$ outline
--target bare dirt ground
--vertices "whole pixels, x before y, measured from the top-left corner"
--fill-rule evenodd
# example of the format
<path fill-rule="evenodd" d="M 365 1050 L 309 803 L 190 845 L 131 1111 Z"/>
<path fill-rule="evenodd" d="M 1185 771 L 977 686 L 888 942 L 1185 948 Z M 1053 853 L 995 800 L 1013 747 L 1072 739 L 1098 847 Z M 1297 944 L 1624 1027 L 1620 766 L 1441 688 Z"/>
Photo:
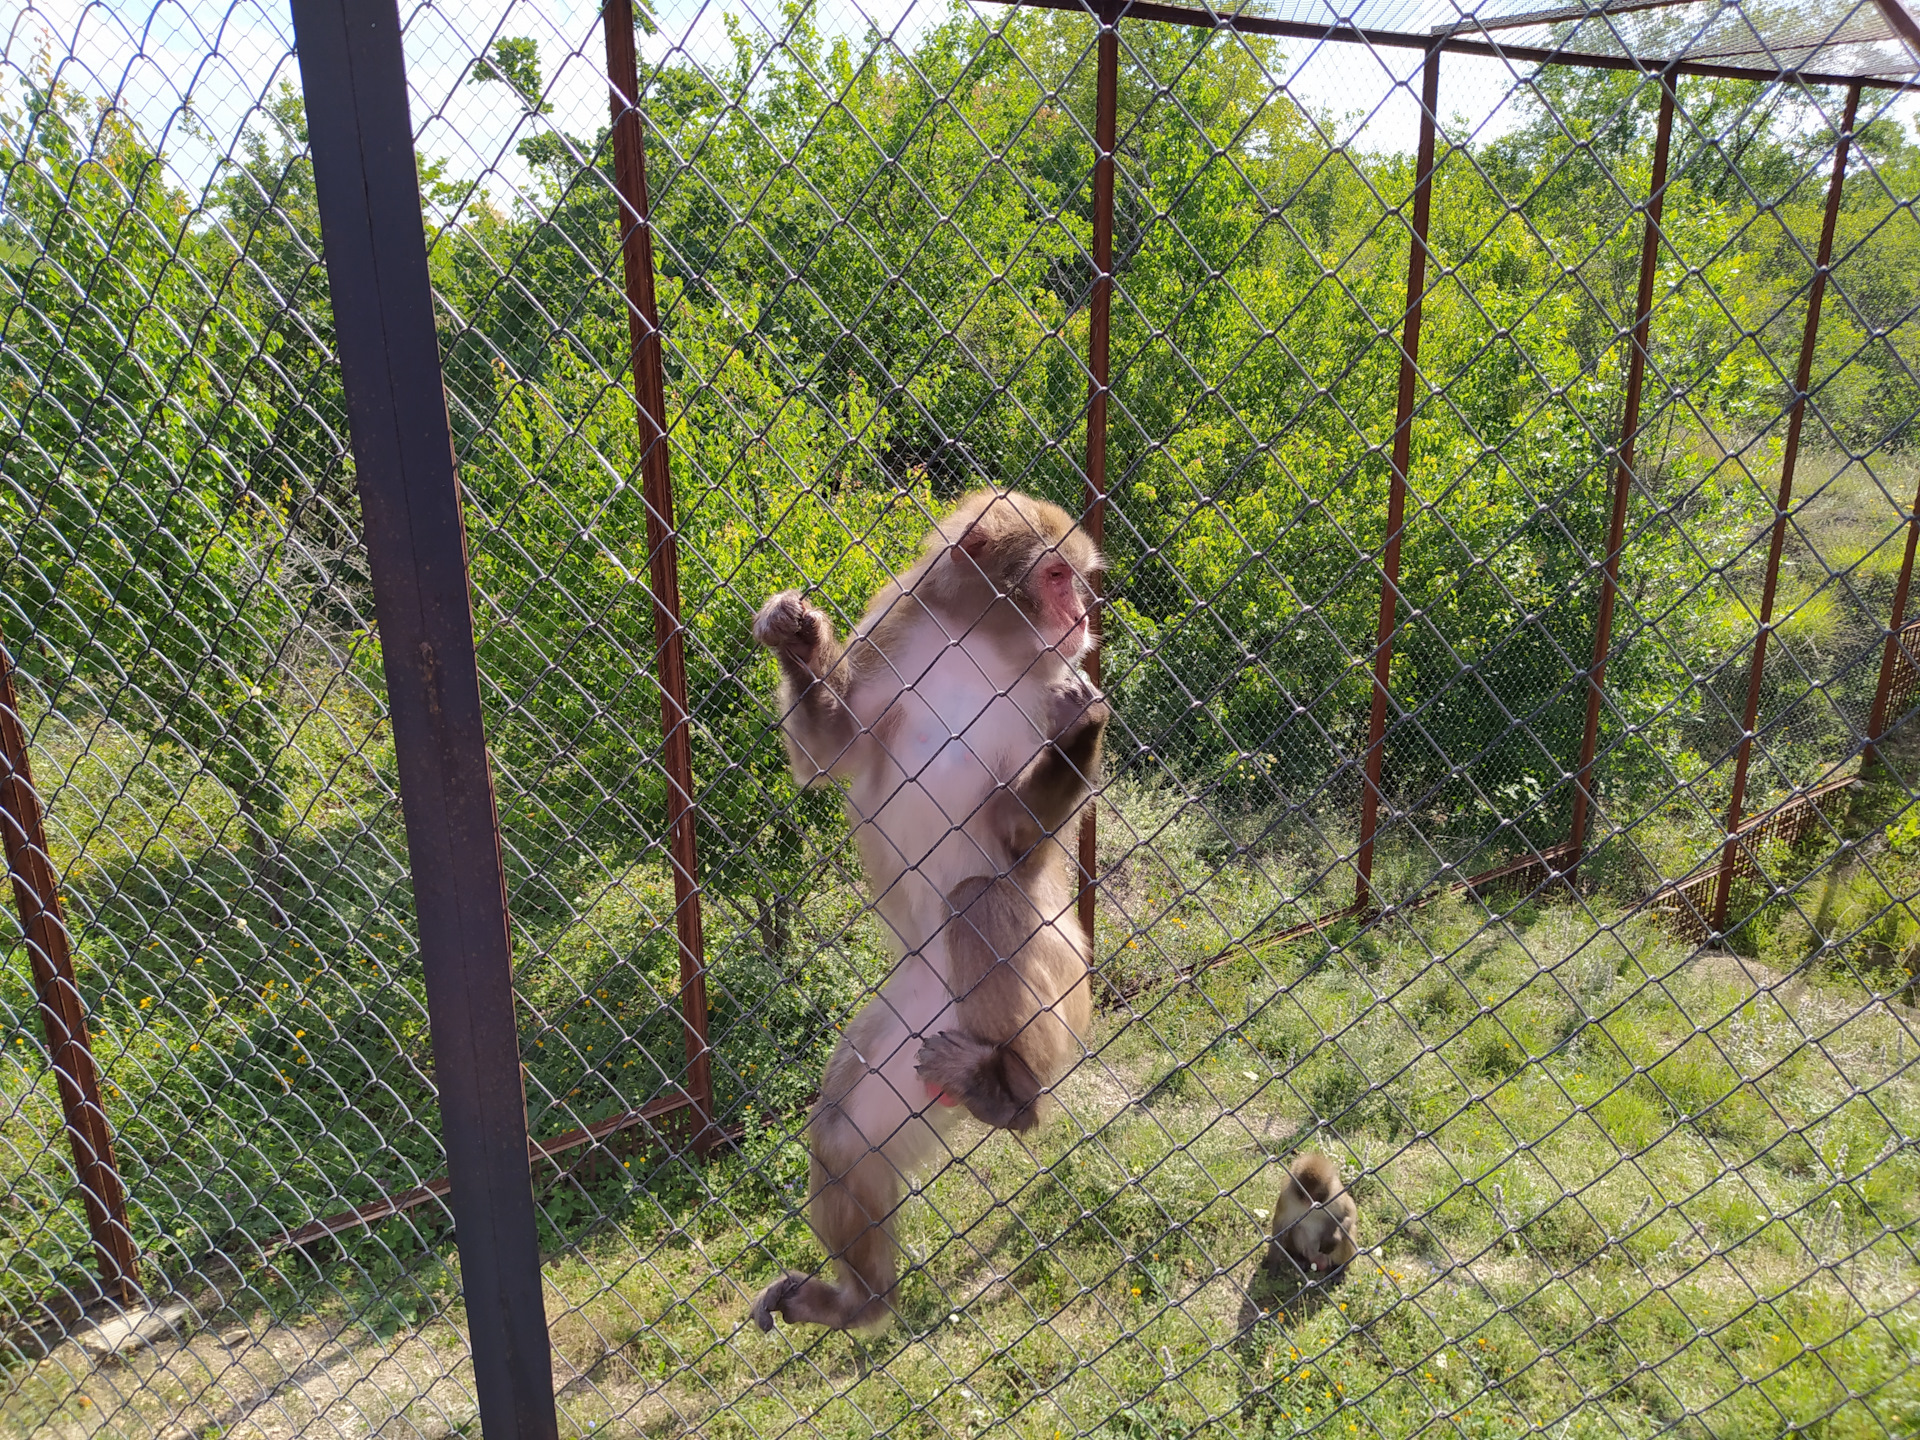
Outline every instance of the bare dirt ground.
<path fill-rule="evenodd" d="M 77 1336 L 58 1343 L 14 1390 L 0 1416 L 7 1433 L 67 1440 L 149 1435 L 175 1440 L 214 1435 L 226 1440 L 283 1440 L 296 1434 L 335 1437 L 437 1437 L 477 1430 L 472 1366 L 464 1334 L 453 1323 L 435 1322 L 415 1332 L 384 1337 L 361 1325 L 316 1322 L 300 1325 L 199 1324 L 194 1305 L 178 1301 L 160 1307 L 159 1335 L 149 1343 L 102 1357 Z"/>

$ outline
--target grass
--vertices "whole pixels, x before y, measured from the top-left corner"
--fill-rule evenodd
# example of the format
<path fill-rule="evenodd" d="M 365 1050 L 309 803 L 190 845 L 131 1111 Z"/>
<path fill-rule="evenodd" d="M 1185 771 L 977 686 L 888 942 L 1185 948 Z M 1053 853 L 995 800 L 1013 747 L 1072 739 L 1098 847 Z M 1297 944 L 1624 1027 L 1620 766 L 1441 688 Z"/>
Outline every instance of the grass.
<path fill-rule="evenodd" d="M 746 1307 L 781 1267 L 815 1267 L 797 1117 L 832 1029 L 881 963 L 850 888 L 823 884 L 795 916 L 797 971 L 770 966 L 745 919 L 711 908 L 718 1075 L 737 1150 L 700 1168 L 643 1130 L 540 1189 L 548 1303 L 568 1434 L 1377 1435 L 1897 1434 L 1919 1425 L 1920 1028 L 1887 993 L 1906 981 L 1920 930 L 1898 898 L 1920 889 L 1920 835 L 1898 782 L 1867 787 L 1844 829 L 1855 842 L 1770 857 L 1792 892 L 1755 910 L 1731 953 L 1689 950 L 1637 911 L 1623 870 L 1585 901 L 1442 898 L 1363 928 L 1348 919 L 1284 947 L 1238 944 L 1346 898 L 1322 857 L 1344 843 L 1338 820 L 1210 816 L 1163 791 L 1120 786 L 1101 830 L 1113 870 L 1100 917 L 1108 1007 L 1056 1124 L 1029 1141 L 963 1128 L 952 1161 L 908 1202 L 902 1324 L 872 1340 L 751 1328 Z M 314 1426 L 471 1425 L 456 1264 L 445 1217 L 432 1207 L 333 1245 L 260 1261 L 249 1240 L 437 1169 L 422 1005 L 396 881 L 379 727 L 333 725 L 334 766 L 361 765 L 352 803 L 318 782 L 289 852 L 312 918 L 278 931 L 243 860 L 224 844 L 219 794 L 190 793 L 129 857 L 92 859 L 135 828 L 115 811 L 144 762 L 123 733 L 42 728 L 69 782 L 54 799 L 114 1109 L 147 1254 L 197 1309 L 198 1335 L 116 1367 L 14 1356 L 0 1429 L 81 1437 L 145 1420 L 272 1436 Z M 617 855 L 583 861 L 552 924 L 520 937 L 530 1112 L 539 1135 L 648 1098 L 677 1045 L 664 875 Z M 16 1315 L 72 1277 L 86 1244 L 45 1079 L 20 1062 L 0 1071 L 8 1299 Z M 1300 1293 L 1263 1269 L 1265 1225 L 1283 1159 L 1302 1144 L 1335 1154 L 1360 1200 L 1366 1252 L 1339 1286 Z M 1381 850 L 1380 893 L 1413 894 L 1426 877 L 1413 855 Z M 10 989 L 10 1040 L 26 1038 L 30 1003 Z"/>
<path fill-rule="evenodd" d="M 28 710 L 52 856 L 58 872 L 135 1237 L 151 1282 L 189 1284 L 197 1269 L 222 1256 L 258 1265 L 260 1246 L 276 1234 L 444 1173 L 425 992 L 416 950 L 390 741 L 372 692 L 339 677 L 291 740 L 284 765 L 289 813 L 270 885 L 244 837 L 231 796 L 188 757 L 103 720 Z M 671 880 L 658 855 L 576 854 L 570 868 L 515 874 L 516 970 L 531 1129 L 545 1138 L 642 1104 L 678 1082 L 684 1065 Z M 23 1329 L 67 1318 L 92 1298 L 90 1251 L 24 949 L 14 928 L 0 982 L 0 1366 Z M 725 1057 L 715 1076 L 723 1123 L 799 1105 L 813 1085 L 832 1021 L 878 963 L 870 932 L 840 939 L 854 898 L 843 886 L 799 905 L 794 923 L 822 941 L 798 985 L 752 941 L 742 917 L 715 906 L 707 921 L 712 1032 Z M 347 1270 L 325 1280 L 376 1312 L 415 1266 L 449 1250 L 445 1217 L 424 1210 L 346 1246 Z M 557 1195 L 546 1220 L 552 1244 L 593 1222 L 596 1207 Z M 297 1274 L 266 1288 L 297 1308 L 312 1302 Z"/>
<path fill-rule="evenodd" d="M 1789 532 L 1792 558 L 1817 563 L 1826 571 L 1850 570 L 1890 588 L 1896 578 L 1905 549 L 1905 509 L 1920 482 L 1920 467 L 1911 455 L 1886 450 L 1855 462 L 1831 450 L 1811 449 L 1802 454 L 1796 467 L 1794 520 Z"/>
<path fill-rule="evenodd" d="M 599 1177 L 546 1193 L 551 1208 L 573 1189 L 596 1219 L 550 1256 L 545 1276 L 568 1434 L 771 1434 L 1284 1435 L 1520 1434 L 1885 1435 L 1920 1424 L 1920 1269 L 1911 1242 L 1920 1211 L 1920 1032 L 1910 1011 L 1869 998 L 1833 966 L 1786 979 L 1755 961 L 1683 948 L 1644 918 L 1570 904 L 1526 904 L 1498 919 L 1453 896 L 1375 927 L 1233 960 L 1103 1014 L 1094 1053 L 1064 1088 L 1065 1115 L 1031 1142 L 964 1129 L 951 1164 L 907 1203 L 903 1231 L 915 1257 L 898 1328 L 873 1340 L 751 1328 L 746 1307 L 779 1268 L 819 1262 L 802 1215 L 804 1157 L 786 1115 L 764 1118 L 733 1156 L 696 1171 L 656 1145 Z M 1339 1286 L 1299 1294 L 1263 1271 L 1264 1229 L 1282 1158 L 1307 1143 L 1339 1157 L 1360 1201 L 1367 1252 Z M 445 1346 L 450 1274 L 440 1270 L 419 1314 L 369 1326 L 355 1318 L 351 1257 L 335 1257 L 295 1290 L 403 1376 L 417 1347 Z M 47 1433 L 91 1434 L 113 1394 L 79 1405 L 94 1382 L 24 1386 L 11 1413 Z M 1115 934 L 1147 938 L 1153 967 L 1176 971 L 1212 954 L 1206 927 L 1111 916 Z M 134 1386 L 157 1407 L 185 1398 L 177 1360 Z M 1250 878 L 1230 864 L 1192 902 L 1248 893 Z M 258 1329 L 271 1316 L 242 1292 L 228 1304 Z"/>
<path fill-rule="evenodd" d="M 1490 929 L 1473 906 L 1449 901 L 1332 953 L 1312 946 L 1227 965 L 1104 1020 L 1098 1051 L 1066 1088 L 1066 1116 L 1033 1142 L 966 1132 L 949 1167 L 908 1204 L 903 1231 L 916 1257 L 899 1329 L 870 1342 L 784 1330 L 763 1338 L 746 1321 L 751 1296 L 784 1265 L 814 1266 L 790 1141 L 746 1169 L 721 1164 L 692 1214 L 636 1213 L 549 1264 L 550 1308 L 571 1433 L 1156 1435 L 1413 1433 L 1554 1434 L 1883 1435 L 1920 1423 L 1915 1254 L 1920 1037 L 1911 1018 L 1840 983 L 1792 981 L 1722 958 L 1692 956 L 1640 920 L 1601 930 L 1574 907 L 1528 907 Z M 1263 1234 L 1281 1157 L 1309 1142 L 1340 1156 L 1360 1198 L 1367 1251 L 1341 1286 L 1295 1295 L 1262 1273 Z M 787 1176 L 771 1216 L 750 1198 L 766 1174 Z"/>
<path fill-rule="evenodd" d="M 277 886 L 263 882 L 229 794 L 185 756 L 98 718 L 40 714 L 34 759 L 92 1035 L 138 1247 L 161 1273 L 175 1273 L 222 1246 L 240 1252 L 318 1205 L 356 1204 L 439 1169 L 423 988 L 417 977 L 388 742 L 369 692 L 342 685 L 292 736 L 285 773 L 293 822 L 282 839 Z M 0 978 L 0 1165 L 15 1247 L 0 1280 L 0 1317 L 31 1325 L 86 1293 L 88 1244 L 79 1205 L 73 1202 L 58 1109 L 24 957 L 16 947 Z"/>

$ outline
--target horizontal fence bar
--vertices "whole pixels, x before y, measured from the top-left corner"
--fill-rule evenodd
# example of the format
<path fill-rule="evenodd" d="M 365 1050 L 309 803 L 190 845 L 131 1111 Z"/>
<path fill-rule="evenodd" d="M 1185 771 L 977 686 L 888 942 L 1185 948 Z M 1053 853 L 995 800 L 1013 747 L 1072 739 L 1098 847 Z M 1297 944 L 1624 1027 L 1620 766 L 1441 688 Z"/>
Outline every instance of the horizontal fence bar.
<path fill-rule="evenodd" d="M 1445 53 L 1477 56 L 1505 61 L 1636 72 L 1652 77 L 1664 73 L 1711 78 L 1842 86 L 1858 83 L 1868 88 L 1898 91 L 1920 90 L 1920 81 L 1850 75 L 1795 69 L 1769 69 L 1660 58 L 1592 56 L 1555 49 L 1443 38 L 1436 43 Z M 1121 17 L 1199 28 L 1322 42 L 1356 44 L 1376 48 L 1430 50 L 1437 40 L 1430 34 L 1269 19 L 1252 15 L 1228 14 L 1144 1 L 1125 6 Z M 1015 4 L 1086 14 L 1090 11 L 1084 0 L 1010 0 Z"/>
<path fill-rule="evenodd" d="M 1862 782 L 1859 777 L 1850 775 L 1828 779 L 1745 821 L 1733 839 L 1737 845 L 1736 878 L 1751 878 L 1759 873 L 1752 853 L 1755 847 L 1770 840 L 1792 845 L 1811 831 L 1815 819 Z M 1720 882 L 1721 870 L 1718 861 L 1679 880 L 1662 885 L 1645 901 L 1645 905 L 1673 924 L 1683 938 L 1698 940 L 1708 935 L 1710 914 Z"/>
<path fill-rule="evenodd" d="M 451 1181 L 443 1175 L 425 1183 L 273 1235 L 262 1242 L 262 1253 L 308 1245 L 334 1235 L 375 1224 L 451 1193 Z M 677 1092 L 657 1098 L 646 1105 L 569 1131 L 546 1141 L 529 1141 L 528 1158 L 530 1166 L 580 1147 L 607 1139 L 614 1134 L 662 1119 L 695 1104 L 686 1094 Z"/>
<path fill-rule="evenodd" d="M 1629 3 L 1610 3 L 1601 0 L 1595 5 L 1561 5 L 1544 9 L 1493 16 L 1474 15 L 1454 22 L 1435 24 L 1430 32 L 1441 37 L 1468 33 L 1576 21 L 1603 16 L 1609 18 L 1684 5 L 1697 4 L 1700 0 L 1633 0 Z"/>

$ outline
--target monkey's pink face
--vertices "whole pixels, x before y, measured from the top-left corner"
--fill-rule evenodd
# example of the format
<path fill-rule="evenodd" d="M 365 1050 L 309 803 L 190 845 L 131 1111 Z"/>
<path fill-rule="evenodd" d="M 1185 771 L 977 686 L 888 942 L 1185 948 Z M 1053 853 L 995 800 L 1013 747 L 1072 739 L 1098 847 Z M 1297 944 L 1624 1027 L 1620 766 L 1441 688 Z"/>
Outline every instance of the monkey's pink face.
<path fill-rule="evenodd" d="M 1057 552 L 1051 552 L 1040 558 L 1037 581 L 1040 634 L 1048 648 L 1056 650 L 1069 664 L 1079 660 L 1088 649 L 1091 641 L 1091 628 L 1088 604 L 1092 593 L 1067 558 Z"/>

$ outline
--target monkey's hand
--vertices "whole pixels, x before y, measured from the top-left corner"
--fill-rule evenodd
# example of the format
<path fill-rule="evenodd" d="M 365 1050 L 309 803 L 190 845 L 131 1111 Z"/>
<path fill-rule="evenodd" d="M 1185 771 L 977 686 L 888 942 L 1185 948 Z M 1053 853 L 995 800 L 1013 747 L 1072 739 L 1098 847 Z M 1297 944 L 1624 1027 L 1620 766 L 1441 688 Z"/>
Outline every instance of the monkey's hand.
<path fill-rule="evenodd" d="M 1049 728 L 1055 744 L 1070 752 L 1103 732 L 1111 717 L 1111 708 L 1102 693 L 1077 672 L 1070 672 L 1067 678 L 1052 687 L 1049 697 Z"/>
<path fill-rule="evenodd" d="M 944 1031 L 924 1042 L 916 1056 L 917 1073 L 930 1089 L 956 1099 L 984 1124 L 1020 1132 L 1032 1129 L 1039 1123 L 1040 1081 L 1021 1057 L 1008 1047 L 990 1045 L 962 1032 Z"/>
<path fill-rule="evenodd" d="M 808 604 L 798 591 L 786 591 L 771 597 L 755 617 L 752 631 L 754 639 L 783 659 L 801 666 L 818 677 L 821 668 L 816 664 L 823 650 L 832 650 L 833 631 L 830 617 L 823 611 Z"/>
<path fill-rule="evenodd" d="M 989 821 L 1017 863 L 1045 834 L 1054 834 L 1079 810 L 1099 772 L 1101 743 L 1112 710 L 1097 690 L 1075 673 L 1051 687 L 1045 698 L 1049 736 L 1021 773 L 987 799 Z"/>
<path fill-rule="evenodd" d="M 804 785 L 853 762 L 852 750 L 861 733 L 859 723 L 847 705 L 845 692 L 852 674 L 834 634 L 830 616 L 805 601 L 798 591 L 786 591 L 769 598 L 753 623 L 754 640 L 775 652 L 781 675 L 782 726 L 795 775 Z"/>
<path fill-rule="evenodd" d="M 1055 770 L 1065 765 L 1056 789 L 1070 784 L 1075 790 L 1070 803 L 1061 807 L 1061 817 L 1077 806 L 1089 784 L 1096 783 L 1104 732 L 1111 718 L 1111 707 L 1099 691 L 1075 672 L 1053 689 L 1050 698 L 1052 742 L 1045 754 Z M 1049 818 L 1044 827 L 1050 830 L 1056 828 L 1060 818 Z"/>

